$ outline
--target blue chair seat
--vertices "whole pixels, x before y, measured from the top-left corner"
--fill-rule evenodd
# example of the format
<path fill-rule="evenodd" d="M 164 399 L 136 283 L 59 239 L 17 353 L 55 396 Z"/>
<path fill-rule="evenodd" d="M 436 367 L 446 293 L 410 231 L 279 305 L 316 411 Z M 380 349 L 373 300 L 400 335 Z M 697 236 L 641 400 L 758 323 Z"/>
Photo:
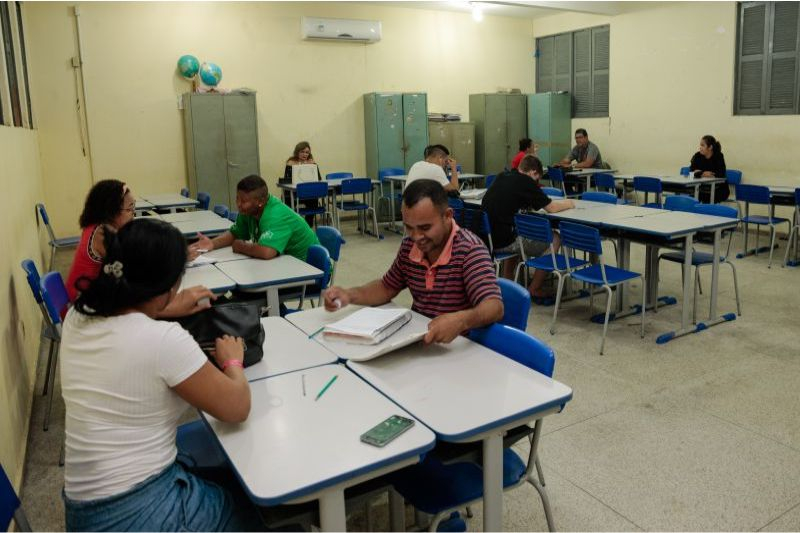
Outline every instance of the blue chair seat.
<path fill-rule="evenodd" d="M 586 283 L 603 285 L 602 269 L 600 265 L 593 265 L 588 267 L 581 269 L 572 272 L 571 276 L 575 279 Z M 607 265 L 605 266 L 606 278 L 609 285 L 618 284 L 642 276 L 637 273 Z"/>
<path fill-rule="evenodd" d="M 298 214 L 303 215 L 301 216 L 311 215 L 324 214 L 326 211 L 324 207 L 319 207 L 315 208 L 300 208 L 297 210 Z"/>
<path fill-rule="evenodd" d="M 356 201 L 344 201 L 339 204 L 339 209 L 347 211 L 352 210 L 359 210 L 368 209 L 369 205 L 365 203 Z"/>
<path fill-rule="evenodd" d="M 189 455 L 193 461 L 192 466 L 196 468 L 218 468 L 227 464 L 227 460 L 223 451 L 210 431 L 201 420 L 197 420 L 181 425 L 177 428 L 176 441 L 177 448 L 182 452 Z"/>
<path fill-rule="evenodd" d="M 550 254 L 546 254 L 539 257 L 529 259 L 525 262 L 525 266 L 536 269 L 547 271 L 553 271 L 553 262 Z M 561 271 L 567 270 L 566 258 L 563 255 L 559 254 L 555 256 L 557 269 Z M 570 258 L 570 264 L 573 268 L 588 264 L 587 261 L 575 258 Z"/>
<path fill-rule="evenodd" d="M 704 265 L 713 263 L 713 254 L 708 252 L 694 251 L 691 260 L 693 266 Z M 661 255 L 659 258 L 678 263 L 683 263 L 685 256 L 684 252 L 670 252 Z M 725 259 L 725 256 L 720 256 L 719 261 L 724 263 Z"/>
<path fill-rule="evenodd" d="M 742 218 L 741 221 L 744 223 L 750 223 L 763 225 L 776 224 L 780 223 L 789 222 L 789 219 L 785 218 L 777 217 L 772 217 L 760 215 L 750 215 Z"/>

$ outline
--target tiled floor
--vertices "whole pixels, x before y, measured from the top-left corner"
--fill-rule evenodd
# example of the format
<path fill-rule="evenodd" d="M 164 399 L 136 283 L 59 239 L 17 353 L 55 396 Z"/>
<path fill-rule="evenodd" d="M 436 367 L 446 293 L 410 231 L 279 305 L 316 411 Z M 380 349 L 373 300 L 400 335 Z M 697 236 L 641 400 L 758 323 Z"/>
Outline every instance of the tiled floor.
<path fill-rule="evenodd" d="M 563 413 L 546 419 L 540 452 L 558 530 L 751 530 L 782 531 L 800 529 L 800 305 L 800 268 L 783 269 L 778 262 L 768 271 L 766 255 L 734 261 L 739 271 L 743 315 L 735 321 L 658 346 L 654 341 L 659 334 L 675 329 L 680 317 L 680 306 L 671 306 L 647 315 L 645 340 L 639 339 L 638 316 L 610 324 L 604 357 L 597 354 L 602 326 L 590 323 L 586 299 L 565 303 L 560 311 L 557 334 L 552 337 L 547 330 L 553 307 L 533 307 L 527 331 L 553 345 L 557 356 L 555 377 L 574 388 L 574 397 Z M 35 530 L 64 529 L 62 500 L 63 470 L 56 466 L 63 424 L 63 402 L 56 401 L 50 432 L 41 432 L 42 396 L 36 396 L 22 497 Z M 348 225 L 335 281 L 341 285 L 359 284 L 382 274 L 393 258 L 400 238 L 389 232 L 382 241 L 360 236 Z M 528 485 L 505 495 L 504 530 L 541 530 L 547 528 L 536 492 Z M 661 271 L 660 293 L 679 296 L 680 270 L 672 264 Z M 720 277 L 720 311 L 736 311 L 729 269 L 722 269 Z M 375 503 L 373 528 L 387 529 L 385 501 Z M 632 268 L 643 268 L 643 247 L 633 245 Z M 348 523 L 352 529 L 365 528 L 362 513 L 355 512 Z M 482 528 L 480 504 L 468 524 L 470 530 Z M 71 258 L 64 252 L 57 262 L 64 269 Z M 703 273 L 703 288 L 710 287 L 710 270 Z M 406 292 L 398 298 L 399 304 L 411 304 Z M 600 297 L 595 301 L 596 313 L 604 303 Z M 635 284 L 631 299 L 638 298 L 639 286 Z M 701 311 L 708 298 L 701 294 Z"/>

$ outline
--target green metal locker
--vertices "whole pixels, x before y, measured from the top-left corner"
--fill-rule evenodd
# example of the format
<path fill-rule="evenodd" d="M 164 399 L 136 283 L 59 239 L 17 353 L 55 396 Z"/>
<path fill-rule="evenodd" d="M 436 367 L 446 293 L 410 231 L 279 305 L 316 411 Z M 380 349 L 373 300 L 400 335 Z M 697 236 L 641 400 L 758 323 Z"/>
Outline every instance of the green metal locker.
<path fill-rule="evenodd" d="M 571 119 L 571 102 L 570 95 L 565 92 L 548 92 L 528 95 L 528 132 L 530 137 L 539 147 L 538 153 L 543 165 L 551 165 L 561 160 L 570 151 L 572 144 Z"/>
<path fill-rule="evenodd" d="M 517 151 L 519 139 L 527 137 L 527 103 L 525 95 L 519 94 L 497 94 L 474 94 L 469 96 L 470 121 L 475 123 L 475 148 L 477 172 L 485 174 L 495 174 L 507 167 Z"/>
<path fill-rule="evenodd" d="M 412 164 L 422 159 L 424 149 L 428 144 L 427 119 L 427 99 L 425 93 L 366 93 L 364 98 L 365 145 L 367 176 L 377 180 L 379 168 L 404 168 L 407 172 Z"/>
<path fill-rule="evenodd" d="M 475 172 L 475 124 L 468 122 L 451 122 L 429 121 L 429 134 L 430 144 L 443 144 L 450 150 L 451 154 L 462 168 L 462 172 L 471 173 Z"/>

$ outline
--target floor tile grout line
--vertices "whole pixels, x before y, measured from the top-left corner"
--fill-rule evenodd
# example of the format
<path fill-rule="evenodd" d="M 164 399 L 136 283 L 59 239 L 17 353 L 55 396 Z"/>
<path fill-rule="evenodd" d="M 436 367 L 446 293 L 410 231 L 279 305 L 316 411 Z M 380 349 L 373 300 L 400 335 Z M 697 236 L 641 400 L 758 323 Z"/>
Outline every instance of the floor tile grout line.
<path fill-rule="evenodd" d="M 773 519 L 757 530 L 758 531 L 762 531 L 771 524 L 777 520 L 781 518 L 793 510 L 798 508 L 799 506 L 800 508 L 800 502 L 797 503 Z"/>
<path fill-rule="evenodd" d="M 789 450 L 800 453 L 800 449 L 794 447 L 779 440 L 774 437 L 760 432 L 748 427 L 727 419 L 707 410 L 699 407 L 698 410 L 723 422 L 763 438 L 781 446 Z"/>

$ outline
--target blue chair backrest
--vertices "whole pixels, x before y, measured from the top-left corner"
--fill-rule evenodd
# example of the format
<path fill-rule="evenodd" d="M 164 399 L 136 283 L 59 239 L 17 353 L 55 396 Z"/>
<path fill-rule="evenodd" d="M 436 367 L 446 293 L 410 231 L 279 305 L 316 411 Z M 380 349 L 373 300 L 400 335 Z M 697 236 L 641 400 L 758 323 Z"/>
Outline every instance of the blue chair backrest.
<path fill-rule="evenodd" d="M 548 377 L 552 377 L 555 364 L 555 354 L 551 347 L 534 337 L 520 330 L 498 323 L 486 327 L 471 330 L 469 334 L 470 339 L 523 365 Z"/>
<path fill-rule="evenodd" d="M 552 197 L 564 197 L 564 193 L 559 189 L 552 187 L 542 187 L 542 190 L 547 196 Z"/>
<path fill-rule="evenodd" d="M 328 184 L 324 182 L 319 181 L 315 182 L 298 183 L 296 193 L 298 200 L 319 198 L 323 198 L 327 196 L 328 192 Z"/>
<path fill-rule="evenodd" d="M 352 194 L 359 194 L 372 192 L 372 181 L 368 178 L 356 178 L 352 179 L 348 178 L 343 180 L 341 184 L 341 195 Z M 327 178 L 330 179 L 330 173 Z"/>
<path fill-rule="evenodd" d="M 581 199 L 587 201 L 599 202 L 611 204 L 617 204 L 617 199 L 616 195 L 611 193 L 605 192 L 596 192 L 590 191 L 582 194 Z"/>
<path fill-rule="evenodd" d="M 229 212 L 228 208 L 226 205 L 222 204 L 218 204 L 213 207 L 213 212 L 220 216 L 224 218 L 228 218 Z"/>
<path fill-rule="evenodd" d="M 491 187 L 492 183 L 494 182 L 496 178 L 496 174 L 490 174 L 492 175 L 487 175 L 485 179 L 485 184 L 487 189 Z"/>
<path fill-rule="evenodd" d="M 316 230 L 317 236 L 321 243 L 328 251 L 331 259 L 338 262 L 340 254 L 341 245 L 346 243 L 339 230 L 331 226 L 318 226 Z"/>
<path fill-rule="evenodd" d="M 736 185 L 736 197 L 737 201 L 741 201 L 749 203 L 769 205 L 770 201 L 770 192 L 768 187 L 757 185 L 749 185 L 739 183 L 741 184 Z"/>
<path fill-rule="evenodd" d="M 514 222 L 518 236 L 526 239 L 548 243 L 552 243 L 553 239 L 553 232 L 549 220 L 544 217 L 534 215 L 522 214 L 516 214 L 514 217 Z"/>
<path fill-rule="evenodd" d="M 634 190 L 643 192 L 654 193 L 662 193 L 662 184 L 659 178 L 636 176 L 633 181 Z"/>
<path fill-rule="evenodd" d="M 186 197 L 188 199 L 190 194 L 189 189 L 184 187 L 185 188 L 181 188 L 180 193 L 180 195 Z"/>
<path fill-rule="evenodd" d="M 38 202 L 37 207 L 38 211 L 42 220 L 45 225 L 49 226 L 50 222 L 49 217 L 43 204 Z"/>
<path fill-rule="evenodd" d="M 41 279 L 40 286 L 42 296 L 53 324 L 57 324 L 61 322 L 61 313 L 65 311 L 69 303 L 69 298 L 62 278 L 60 272 L 49 272 Z"/>
<path fill-rule="evenodd" d="M 515 282 L 504 278 L 499 278 L 498 282 L 501 292 L 504 308 L 504 316 L 499 322 L 508 326 L 524 331 L 526 330 L 531 303 L 530 294 L 527 289 Z"/>
<path fill-rule="evenodd" d="M 593 176 L 595 183 L 596 187 L 600 189 L 611 190 L 616 190 L 616 183 L 613 175 L 606 173 L 598 173 Z"/>
<path fill-rule="evenodd" d="M 681 167 L 679 171 L 680 175 L 684 176 L 688 176 L 690 172 L 690 167 L 686 166 L 682 167 Z"/>
<path fill-rule="evenodd" d="M 464 202 L 462 199 L 453 197 L 448 197 L 448 205 L 450 208 L 457 209 L 463 209 L 465 206 Z"/>
<path fill-rule="evenodd" d="M 210 194 L 203 192 L 198 192 L 197 199 L 199 203 L 199 206 L 201 209 L 208 210 L 210 205 Z"/>
<path fill-rule="evenodd" d="M 600 255 L 602 254 L 602 248 L 599 230 L 595 228 L 580 224 L 563 221 L 559 223 L 559 228 L 562 244 L 569 249 L 583 251 Z"/>
<path fill-rule="evenodd" d="M 228 219 L 234 222 L 235 222 L 238 216 L 238 211 L 236 211 L 230 210 L 228 214 Z"/>
<path fill-rule="evenodd" d="M 386 177 L 391 176 L 405 175 L 407 173 L 403 168 L 389 167 L 387 168 L 383 168 L 379 169 L 378 176 L 380 182 L 384 181 Z"/>
<path fill-rule="evenodd" d="M 21 262 L 21 265 L 26 274 L 26 278 L 37 303 L 42 303 L 41 288 L 41 282 L 39 273 L 34 262 L 30 259 L 26 259 Z"/>
<path fill-rule="evenodd" d="M 308 247 L 306 262 L 311 265 L 319 269 L 324 273 L 323 277 L 317 280 L 314 285 L 315 289 L 323 290 L 327 287 L 330 280 L 331 268 L 331 259 L 328 250 L 323 246 L 315 244 Z"/>
<path fill-rule="evenodd" d="M 564 181 L 564 176 L 563 169 L 556 167 L 548 167 L 548 176 L 552 182 L 560 183 Z"/>
<path fill-rule="evenodd" d="M 330 173 L 326 175 L 326 180 L 342 180 L 350 178 L 354 177 L 352 176 L 354 175 L 350 172 L 337 172 L 333 173 Z"/>
<path fill-rule="evenodd" d="M 679 211 L 692 212 L 694 207 L 698 202 L 695 198 L 684 195 L 674 195 L 666 197 L 664 207 L 668 210 Z"/>
<path fill-rule="evenodd" d="M 728 206 L 716 204 L 708 204 L 696 203 L 690 211 L 694 213 L 715 216 L 738 219 L 738 213 L 735 208 Z"/>
<path fill-rule="evenodd" d="M 738 185 L 742 180 L 742 173 L 740 170 L 730 169 L 726 169 L 726 182 L 729 184 Z"/>
<path fill-rule="evenodd" d="M 5 472 L 4 468 L 0 464 L 0 530 L 6 531 L 14 515 L 21 503 L 10 481 Z"/>
<path fill-rule="evenodd" d="M 463 227 L 482 237 L 488 237 L 491 233 L 491 229 L 487 212 L 480 209 L 473 209 L 465 207 L 463 208 L 454 208 L 454 217 L 459 226 Z"/>
<path fill-rule="evenodd" d="M 795 204 L 798 206 L 800 206 L 800 188 L 796 188 L 795 191 L 794 195 L 795 199 Z"/>

